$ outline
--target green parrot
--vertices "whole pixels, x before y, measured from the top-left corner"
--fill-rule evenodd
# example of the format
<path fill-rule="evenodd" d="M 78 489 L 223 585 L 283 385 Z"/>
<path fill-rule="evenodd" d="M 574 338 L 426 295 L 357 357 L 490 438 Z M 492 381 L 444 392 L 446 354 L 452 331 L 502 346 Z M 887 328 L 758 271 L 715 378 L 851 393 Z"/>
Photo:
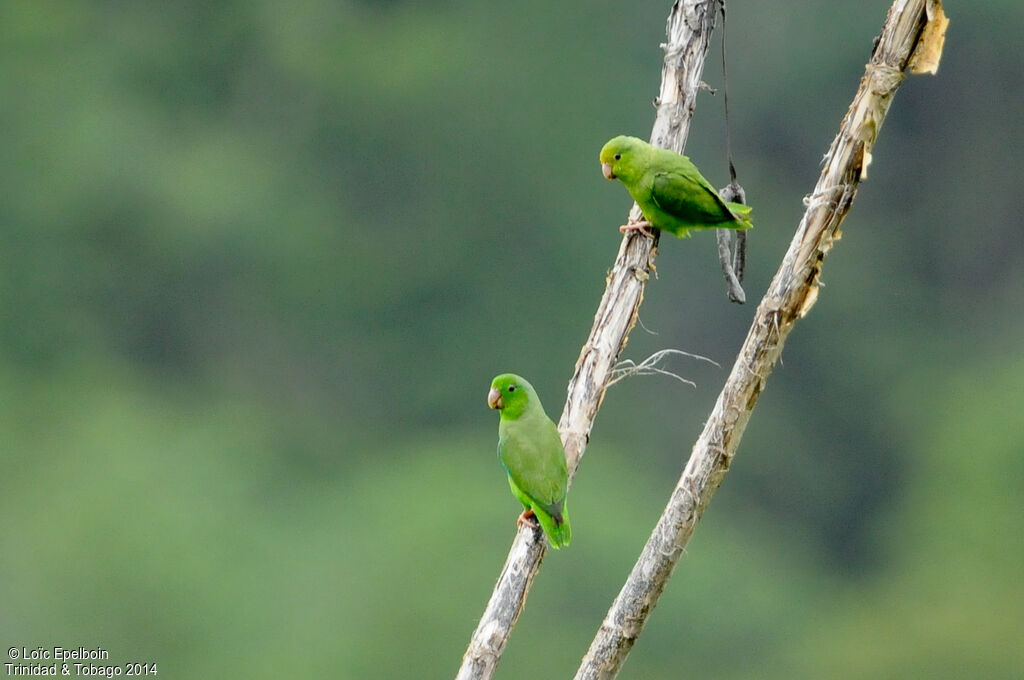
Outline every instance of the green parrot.
<path fill-rule="evenodd" d="M 548 418 L 533 386 L 520 376 L 512 374 L 500 374 L 493 379 L 488 395 L 488 405 L 500 412 L 498 456 L 506 471 L 513 494 L 526 508 L 519 518 L 519 525 L 535 516 L 552 546 L 557 549 L 570 544 L 571 532 L 566 502 L 568 475 L 565 451 L 555 423 Z"/>
<path fill-rule="evenodd" d="M 745 229 L 752 227 L 751 207 L 739 203 L 725 202 L 714 188 L 701 174 L 689 158 L 673 151 L 655 147 L 637 137 L 619 136 L 607 141 L 600 153 L 603 174 L 608 180 L 620 179 L 640 208 L 646 221 L 631 222 L 620 227 L 620 231 L 639 229 L 647 233 L 645 228 L 652 226 L 680 237 L 688 237 L 690 231 L 715 228 Z"/>

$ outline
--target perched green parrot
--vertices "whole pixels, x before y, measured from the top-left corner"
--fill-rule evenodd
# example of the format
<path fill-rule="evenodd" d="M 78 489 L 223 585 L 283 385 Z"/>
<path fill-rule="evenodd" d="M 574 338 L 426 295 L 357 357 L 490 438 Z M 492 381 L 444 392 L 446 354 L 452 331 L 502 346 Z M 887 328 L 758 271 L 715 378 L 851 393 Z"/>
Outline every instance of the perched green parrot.
<path fill-rule="evenodd" d="M 724 201 L 688 158 L 673 151 L 655 147 L 636 137 L 618 136 L 606 143 L 600 153 L 603 174 L 608 180 L 620 179 L 640 208 L 646 221 L 631 222 L 620 227 L 620 231 L 638 229 L 647 233 L 645 228 L 652 226 L 680 237 L 687 237 L 690 231 L 715 228 L 746 229 L 752 226 L 750 206 Z"/>
<path fill-rule="evenodd" d="M 535 516 L 552 546 L 558 548 L 569 545 L 572 536 L 566 502 L 568 476 L 565 451 L 555 423 L 548 418 L 533 386 L 522 377 L 512 374 L 502 374 L 493 379 L 488 395 L 488 405 L 500 412 L 498 456 L 507 473 L 512 492 L 526 509 L 519 517 L 519 525 Z"/>

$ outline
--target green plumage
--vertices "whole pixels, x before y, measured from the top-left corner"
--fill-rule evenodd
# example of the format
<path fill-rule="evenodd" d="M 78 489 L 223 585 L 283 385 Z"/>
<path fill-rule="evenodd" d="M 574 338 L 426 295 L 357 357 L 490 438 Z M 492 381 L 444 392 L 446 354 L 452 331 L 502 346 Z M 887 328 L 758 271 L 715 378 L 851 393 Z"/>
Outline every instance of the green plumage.
<path fill-rule="evenodd" d="M 605 178 L 621 180 L 652 226 L 680 237 L 687 237 L 690 231 L 715 228 L 746 229 L 752 226 L 750 206 L 724 201 L 713 186 L 704 178 L 689 158 L 673 151 L 655 147 L 636 137 L 618 136 L 609 141 L 601 150 L 600 159 Z"/>
<path fill-rule="evenodd" d="M 498 452 L 499 458 L 507 473 L 513 494 L 526 509 L 523 519 L 532 511 L 553 548 L 558 548 L 569 545 L 571 537 L 570 523 L 566 503 L 568 473 L 564 448 L 555 423 L 548 418 L 532 385 L 521 377 L 513 374 L 502 374 L 493 379 L 488 397 L 488 404 L 500 412 Z"/>

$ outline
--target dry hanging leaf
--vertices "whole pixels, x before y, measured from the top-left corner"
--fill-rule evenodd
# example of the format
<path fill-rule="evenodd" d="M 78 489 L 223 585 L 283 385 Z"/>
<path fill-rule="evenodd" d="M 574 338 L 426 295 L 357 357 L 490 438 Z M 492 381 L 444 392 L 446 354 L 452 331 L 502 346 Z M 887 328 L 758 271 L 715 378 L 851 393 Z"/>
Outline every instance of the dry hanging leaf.
<path fill-rule="evenodd" d="M 817 283 L 811 285 L 798 310 L 797 313 L 800 318 L 804 318 L 814 305 L 818 298 L 819 291 L 819 287 Z"/>
<path fill-rule="evenodd" d="M 909 62 L 910 73 L 917 74 L 927 73 L 936 74 L 944 44 L 945 34 L 949 21 L 942 8 L 941 0 L 935 0 L 928 3 L 926 10 L 928 19 Z"/>

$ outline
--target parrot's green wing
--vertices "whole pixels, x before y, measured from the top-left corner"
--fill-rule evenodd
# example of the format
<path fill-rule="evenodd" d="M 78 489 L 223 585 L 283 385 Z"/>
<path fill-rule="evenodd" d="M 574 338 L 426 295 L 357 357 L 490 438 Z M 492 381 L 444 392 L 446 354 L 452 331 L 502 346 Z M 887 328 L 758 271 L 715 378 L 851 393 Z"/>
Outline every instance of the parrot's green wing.
<path fill-rule="evenodd" d="M 526 418 L 505 423 L 499 441 L 498 451 L 501 462 L 506 470 L 513 493 L 525 507 L 533 511 L 553 546 L 557 548 L 568 545 L 570 538 L 569 520 L 565 501 L 568 479 L 564 450 L 556 426 L 545 415 L 539 418 Z"/>
<path fill-rule="evenodd" d="M 676 219 L 688 228 L 709 228 L 733 226 L 729 223 L 737 223 L 734 228 L 744 228 L 750 225 L 743 223 L 742 218 L 721 198 L 717 192 L 688 159 L 679 157 L 675 168 L 655 171 L 650 195 L 656 206 Z"/>
<path fill-rule="evenodd" d="M 566 494 L 567 470 L 563 450 L 556 426 L 545 418 L 543 422 L 517 422 L 509 424 L 505 437 L 499 443 L 499 456 L 512 481 L 519 490 L 555 517 L 561 516 L 561 506 Z"/>

